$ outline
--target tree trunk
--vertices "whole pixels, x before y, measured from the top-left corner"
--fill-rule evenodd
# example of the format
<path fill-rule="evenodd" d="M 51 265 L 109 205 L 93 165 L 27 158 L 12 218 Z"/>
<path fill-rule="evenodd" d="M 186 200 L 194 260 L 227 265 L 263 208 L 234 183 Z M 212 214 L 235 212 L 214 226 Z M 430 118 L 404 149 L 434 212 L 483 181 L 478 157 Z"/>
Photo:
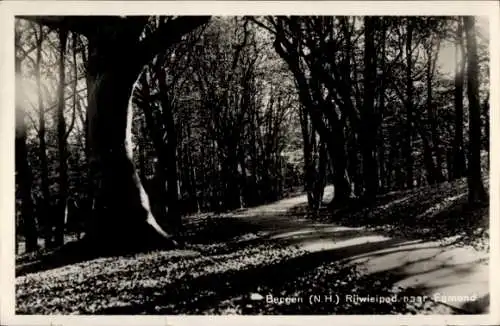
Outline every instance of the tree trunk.
<path fill-rule="evenodd" d="M 374 38 L 377 17 L 364 17 L 365 27 L 365 38 L 364 61 L 365 66 L 364 77 L 364 92 L 363 107 L 361 119 L 361 126 L 360 135 L 361 139 L 363 162 L 363 173 L 365 189 L 364 196 L 368 199 L 374 198 L 378 191 L 378 170 L 377 163 L 375 156 L 377 133 L 377 123 L 375 115 L 375 90 L 376 68 L 376 54 Z"/>
<path fill-rule="evenodd" d="M 145 119 L 144 128 L 144 132 L 149 131 L 149 135 L 152 141 L 158 160 L 154 168 L 154 175 L 151 181 L 150 187 L 147 188 L 153 215 L 157 218 L 160 223 L 167 221 L 167 178 L 166 167 L 168 159 L 167 151 L 160 125 L 161 121 L 158 122 L 154 119 L 152 101 L 150 97 L 150 90 L 146 73 L 142 72 L 140 79 L 142 101 L 140 103 Z"/>
<path fill-rule="evenodd" d="M 167 214 L 168 224 L 175 232 L 179 230 L 181 226 L 181 216 L 179 208 L 178 178 L 177 169 L 177 133 L 173 113 L 173 107 L 170 99 L 168 95 L 169 91 L 166 82 L 165 68 L 163 66 L 159 66 L 156 70 L 160 94 L 160 99 L 162 111 L 162 120 L 167 136 L 167 141 L 165 145 L 165 157 L 166 161 L 163 161 L 166 174 L 167 188 L 167 200 L 168 212 Z"/>
<path fill-rule="evenodd" d="M 67 160 L 68 156 L 67 149 L 66 124 L 64 116 L 65 104 L 65 60 L 66 44 L 68 32 L 63 29 L 59 33 L 59 40 L 60 44 L 59 53 L 59 81 L 58 96 L 57 119 L 57 130 L 59 158 L 59 190 L 56 214 L 54 241 L 54 246 L 60 246 L 64 244 L 64 234 L 66 215 L 68 188 L 68 183 Z"/>
<path fill-rule="evenodd" d="M 304 187 L 306 191 L 308 201 L 308 205 L 310 209 L 314 209 L 314 199 L 312 191 L 312 187 L 314 180 L 314 175 L 312 160 L 312 145 L 310 142 L 311 139 L 309 129 L 309 119 L 306 112 L 304 107 L 300 106 L 299 112 L 300 116 L 301 130 L 303 138 L 303 144 L 304 166 Z"/>
<path fill-rule="evenodd" d="M 49 186 L 48 165 L 46 139 L 45 107 L 43 101 L 41 77 L 42 45 L 44 38 L 44 30 L 40 26 L 37 42 L 37 47 L 35 69 L 38 98 L 38 112 L 39 124 L 38 128 L 39 148 L 41 187 L 41 191 L 42 195 L 37 202 L 39 222 L 43 225 L 43 230 L 45 241 L 45 246 L 51 246 L 52 240 L 52 225 L 53 221 L 51 219 L 51 202 Z"/>
<path fill-rule="evenodd" d="M 481 156 L 480 152 L 481 146 L 481 125 L 478 74 L 479 69 L 478 64 L 477 45 L 475 27 L 475 18 L 472 16 L 466 16 L 464 19 L 464 25 L 466 33 L 467 43 L 467 91 L 469 106 L 469 165 L 467 178 L 469 191 L 469 202 L 472 204 L 486 203 L 487 197 L 482 180 L 481 165 Z"/>
<path fill-rule="evenodd" d="M 462 178 L 465 174 L 466 169 L 463 134 L 463 121 L 464 117 L 463 98 L 464 73 L 466 60 L 465 57 L 465 52 L 463 46 L 463 27 L 461 19 L 459 18 L 456 39 L 455 50 L 457 61 L 455 71 L 455 77 L 454 81 L 455 85 L 454 93 L 455 109 L 454 131 L 453 148 L 452 171 L 451 170 L 452 179 Z M 460 61 L 458 61 L 459 53 L 461 57 Z"/>
<path fill-rule="evenodd" d="M 314 195 L 315 199 L 315 203 L 314 207 L 315 213 L 319 209 L 322 203 L 324 194 L 324 189 L 326 185 L 326 176 L 328 161 L 328 156 L 326 148 L 326 142 L 320 140 L 319 148 L 318 167 L 317 179 L 315 183 Z"/>
<path fill-rule="evenodd" d="M 405 142 L 403 148 L 405 158 L 406 180 L 406 188 L 413 188 L 414 176 L 413 141 L 413 90 L 412 67 L 412 47 L 413 25 L 413 18 L 408 18 L 407 26 L 406 49 L 406 104 L 405 102 L 406 110 Z"/>
<path fill-rule="evenodd" d="M 326 144 L 328 151 L 334 167 L 334 198 L 332 202 L 332 206 L 336 204 L 345 204 L 345 201 L 350 198 L 351 190 L 349 179 L 347 177 L 347 164 L 345 146 L 344 130 L 339 126 L 335 126 L 331 143 Z"/>
<path fill-rule="evenodd" d="M 247 168 L 246 159 L 245 161 L 246 154 L 244 149 L 242 145 L 238 151 L 238 155 L 239 165 L 241 169 L 241 171 L 240 182 L 239 182 L 242 195 L 242 200 L 240 200 L 242 208 L 243 207 L 248 207 L 248 205 L 246 202 L 246 194 L 248 189 L 247 182 L 248 179 L 247 174 Z"/>
<path fill-rule="evenodd" d="M 84 226 L 89 222 L 89 217 L 94 205 L 94 191 L 93 171 L 90 165 L 90 157 L 89 134 L 89 113 L 88 106 L 91 100 L 91 95 L 90 90 L 94 82 L 91 75 L 87 69 L 85 73 L 85 83 L 87 91 L 87 108 L 85 111 L 85 115 L 81 115 L 82 124 L 84 128 L 85 140 L 84 146 L 85 160 L 87 175 L 85 182 L 85 190 L 84 188 L 85 198 L 84 203 L 80 207 L 85 213 Z M 88 51 L 93 48 L 93 39 L 89 37 L 88 42 L 87 50 L 84 48 L 80 52 L 82 56 L 82 62 L 84 66 L 88 67 L 88 56 L 87 52 Z M 81 44 L 81 41 L 76 33 L 73 33 L 73 43 L 77 38 Z M 79 106 L 79 107 L 81 111 L 81 106 Z"/>
<path fill-rule="evenodd" d="M 224 205 L 226 210 L 232 210 L 241 208 L 239 181 L 238 164 L 237 149 L 230 145 L 227 151 L 227 156 L 223 162 L 222 173 L 223 177 L 221 181 L 225 182 L 223 186 L 224 192 Z M 272 194 L 272 186 L 273 185 L 269 184 L 270 189 Z"/>
<path fill-rule="evenodd" d="M 351 183 L 352 190 L 357 198 L 363 195 L 363 179 L 361 165 L 358 156 L 359 149 L 356 132 L 351 128 L 348 131 L 347 143 L 348 153 L 348 169 L 347 167 L 348 174 L 352 182 Z"/>
<path fill-rule="evenodd" d="M 426 171 L 426 177 L 427 183 L 431 185 L 436 183 L 438 180 L 437 170 L 433 160 L 432 149 L 428 136 L 425 132 L 425 130 L 421 130 L 420 133 L 423 145 L 424 166 Z M 424 127 L 419 127 L 422 128 Z"/>
<path fill-rule="evenodd" d="M 142 185 L 133 163 L 131 135 L 132 111 L 129 101 L 134 83 L 142 67 L 130 50 L 134 45 L 126 42 L 123 37 L 116 40 L 100 39 L 96 43 L 88 42 L 94 45 L 89 52 L 89 71 L 93 84 L 89 91 L 91 95 L 88 110 L 90 160 L 96 192 L 93 219 L 89 225 L 87 233 L 88 239 L 104 244 L 108 249 L 123 250 L 129 245 L 134 247 L 155 243 L 155 240 L 167 239 L 171 236 L 163 231 L 151 212 L 149 199 Z"/>
<path fill-rule="evenodd" d="M 145 141 L 147 134 L 146 128 L 145 119 L 141 119 L 140 122 L 140 136 L 142 140 L 142 141 L 139 142 L 139 153 L 138 157 L 139 163 L 139 172 L 140 180 L 144 183 L 147 179 L 146 167 L 146 163 L 145 161 L 147 156 L 146 154 L 146 150 Z"/>
<path fill-rule="evenodd" d="M 38 237 L 36 224 L 33 207 L 33 202 L 31 194 L 33 179 L 32 171 L 29 162 L 26 141 L 26 133 L 25 112 L 22 103 L 22 87 L 19 81 L 16 87 L 16 109 L 15 116 L 16 120 L 15 139 L 15 157 L 16 183 L 18 186 L 21 203 L 20 211 L 22 234 L 24 235 L 26 252 L 32 252 L 38 250 Z M 15 62 L 16 81 L 21 79 L 21 61 L 16 55 Z M 20 230 L 16 230 L 16 249 L 17 247 L 17 235 L 21 234 Z"/>
<path fill-rule="evenodd" d="M 190 188 L 189 186 L 190 199 L 192 207 L 191 208 L 193 212 L 198 213 L 200 212 L 200 205 L 198 195 L 197 181 L 196 174 L 196 165 L 194 164 L 192 147 L 192 140 L 191 123 L 189 119 L 186 126 L 187 132 L 187 141 L 186 152 L 188 175 L 189 182 Z"/>
<path fill-rule="evenodd" d="M 387 78 L 386 73 L 386 46 L 387 24 L 385 22 L 383 17 L 381 17 L 379 22 L 382 26 L 381 31 L 381 38 L 380 45 L 382 48 L 380 62 L 380 69 L 382 70 L 381 83 L 379 91 L 379 100 L 378 117 L 380 125 L 377 134 L 377 145 L 379 165 L 379 175 L 381 192 L 386 192 L 389 186 L 387 182 L 389 176 L 392 172 L 389 167 L 386 161 L 386 154 L 384 134 L 382 124 L 386 106 L 386 100 L 385 98 Z"/>
<path fill-rule="evenodd" d="M 437 118 L 436 119 L 435 105 L 433 102 L 432 86 L 433 74 L 433 67 L 432 52 L 433 48 L 431 44 L 427 50 L 426 84 L 427 97 L 427 101 L 426 105 L 428 118 L 430 122 L 430 128 L 431 134 L 432 146 L 431 150 L 433 150 L 435 157 L 435 163 L 431 153 L 431 160 L 434 177 L 433 181 L 438 183 L 444 181 L 444 177 L 442 173 L 442 155 L 440 147 L 440 138 L 438 133 Z"/>
<path fill-rule="evenodd" d="M 490 117 L 490 111 L 489 94 L 488 96 L 483 103 L 482 108 L 484 119 L 484 124 L 483 143 L 483 147 L 488 153 L 487 160 L 487 164 L 489 168 L 490 158 L 490 123 L 489 121 Z"/>

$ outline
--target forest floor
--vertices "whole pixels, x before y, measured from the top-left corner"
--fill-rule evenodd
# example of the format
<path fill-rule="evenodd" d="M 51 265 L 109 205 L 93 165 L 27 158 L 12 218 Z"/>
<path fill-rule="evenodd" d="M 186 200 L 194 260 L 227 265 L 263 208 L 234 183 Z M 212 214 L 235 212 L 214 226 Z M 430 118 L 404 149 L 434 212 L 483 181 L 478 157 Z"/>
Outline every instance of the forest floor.
<path fill-rule="evenodd" d="M 467 205 L 467 189 L 465 179 L 451 183 L 383 195 L 371 204 L 355 202 L 332 213 L 323 208 L 315 218 L 308 213 L 305 194 L 266 205 L 224 214 L 202 214 L 186 217 L 185 247 L 181 249 L 157 251 L 113 257 L 105 257 L 16 277 L 16 313 L 21 314 L 405 314 L 441 314 L 486 313 L 489 308 L 488 260 L 489 254 L 489 220 L 488 207 L 472 208 Z M 332 194 L 332 187 L 326 187 L 326 202 Z"/>

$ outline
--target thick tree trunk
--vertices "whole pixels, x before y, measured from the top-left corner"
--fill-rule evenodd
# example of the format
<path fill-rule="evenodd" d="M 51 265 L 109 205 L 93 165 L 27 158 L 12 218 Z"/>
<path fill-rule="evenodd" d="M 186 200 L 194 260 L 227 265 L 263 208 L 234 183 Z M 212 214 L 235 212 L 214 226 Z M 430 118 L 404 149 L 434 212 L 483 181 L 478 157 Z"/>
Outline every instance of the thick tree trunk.
<path fill-rule="evenodd" d="M 478 64 L 477 45 L 475 27 L 475 18 L 472 16 L 466 16 L 464 19 L 464 25 L 466 33 L 467 43 L 467 91 L 469 106 L 469 165 L 467 178 L 469 191 L 469 200 L 470 204 L 485 203 L 487 198 L 482 180 L 481 165 L 481 157 L 480 153 L 481 145 L 481 125 L 478 74 L 479 69 Z"/>
<path fill-rule="evenodd" d="M 25 112 L 22 103 L 22 87 L 19 81 L 16 87 L 16 109 L 15 116 L 16 120 L 15 139 L 15 157 L 16 183 L 18 186 L 21 203 L 20 211 L 21 221 L 21 227 L 22 231 L 16 229 L 16 236 L 21 233 L 24 235 L 26 252 L 32 252 L 38 250 L 38 237 L 36 223 L 34 215 L 33 204 L 31 193 L 33 178 L 32 171 L 29 162 L 26 141 L 26 133 Z M 15 62 L 16 81 L 21 78 L 21 60 L 16 57 Z M 16 237 L 16 248 L 18 243 Z"/>
<path fill-rule="evenodd" d="M 465 64 L 466 62 L 463 41 L 463 27 L 461 19 L 459 18 L 456 39 L 455 50 L 457 61 L 455 69 L 455 77 L 454 81 L 455 85 L 454 93 L 455 109 L 454 131 L 453 148 L 453 153 L 451 177 L 454 179 L 464 177 L 466 169 L 463 133 L 463 121 L 464 117 L 463 98 L 464 76 Z M 461 57 L 459 62 L 458 59 L 459 55 Z"/>
<path fill-rule="evenodd" d="M 133 53 L 129 51 L 133 45 L 117 40 L 115 44 L 105 44 L 97 43 L 89 52 L 89 71 L 94 82 L 90 90 L 91 95 L 88 110 L 90 159 L 96 189 L 93 219 L 89 225 L 87 233 L 88 239 L 104 244 L 110 249 L 126 249 L 127 245 L 135 247 L 171 237 L 161 229 L 151 211 L 149 200 L 133 164 L 131 135 L 132 110 L 129 101 L 134 83 L 140 72 L 141 66 L 134 58 Z M 128 52 L 127 59 L 122 55 Z"/>
<path fill-rule="evenodd" d="M 56 214 L 54 241 L 54 246 L 60 246 L 64 244 L 64 232 L 65 226 L 68 191 L 68 176 L 67 159 L 68 155 L 67 150 L 66 124 L 64 116 L 65 104 L 65 56 L 66 44 L 68 32 L 62 29 L 59 33 L 60 50 L 59 48 L 59 81 L 58 96 L 57 119 L 57 130 L 59 158 L 59 190 Z"/>

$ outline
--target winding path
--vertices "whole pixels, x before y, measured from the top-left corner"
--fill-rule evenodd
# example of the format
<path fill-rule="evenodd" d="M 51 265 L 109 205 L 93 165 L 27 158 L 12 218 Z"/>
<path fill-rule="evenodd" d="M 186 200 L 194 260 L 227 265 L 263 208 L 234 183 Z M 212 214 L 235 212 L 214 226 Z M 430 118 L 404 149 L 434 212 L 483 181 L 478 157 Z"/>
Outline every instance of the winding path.
<path fill-rule="evenodd" d="M 400 281 L 394 285 L 404 288 L 410 287 L 438 302 L 459 312 L 478 313 L 487 313 L 489 309 L 489 255 L 469 247 L 456 247 L 433 241 L 412 240 L 391 238 L 365 229 L 340 226 L 330 223 L 320 223 L 289 213 L 293 208 L 308 203 L 305 194 L 270 204 L 231 213 L 232 216 L 259 227 L 258 236 L 296 246 L 309 252 L 332 251 L 332 259 L 341 260 L 347 264 L 356 264 L 362 266 L 363 272 L 367 274 L 387 271 L 397 274 Z M 330 186 L 325 189 L 325 200 L 331 198 L 334 189 Z"/>

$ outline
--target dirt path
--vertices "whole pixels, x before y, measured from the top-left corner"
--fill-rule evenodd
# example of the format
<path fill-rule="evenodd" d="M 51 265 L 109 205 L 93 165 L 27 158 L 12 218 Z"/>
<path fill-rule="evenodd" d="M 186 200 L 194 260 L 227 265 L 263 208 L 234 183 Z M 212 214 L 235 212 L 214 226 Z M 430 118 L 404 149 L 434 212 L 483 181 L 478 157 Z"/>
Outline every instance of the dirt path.
<path fill-rule="evenodd" d="M 48 268 L 16 277 L 16 308 L 19 313 L 150 314 L 253 314 L 258 313 L 279 314 L 320 312 L 346 314 L 367 313 L 366 309 L 374 313 L 399 313 L 406 312 L 443 314 L 458 313 L 484 313 L 489 309 L 488 256 L 468 247 L 454 247 L 424 240 L 392 237 L 361 227 L 350 227 L 311 220 L 305 210 L 297 209 L 306 205 L 306 197 L 302 195 L 261 206 L 221 215 L 199 214 L 185 219 L 192 232 L 186 236 L 186 247 L 173 250 L 158 250 L 129 255 L 104 257 Z M 345 296 L 345 304 L 317 306 L 311 305 L 282 306 L 270 304 L 266 301 L 255 302 L 251 295 L 260 294 L 261 299 L 268 294 L 306 297 L 323 293 L 338 293 Z M 365 301 L 359 305 L 347 304 L 347 296 L 361 294 L 366 298 L 396 294 L 400 304 L 373 304 Z M 404 300 L 427 300 L 433 311 L 407 306 Z M 390 206 L 389 213 L 395 213 L 402 199 L 389 198 L 389 202 L 381 205 Z M 421 201 L 431 197 L 427 191 L 415 201 L 423 211 L 436 203 L 423 205 Z M 333 189 L 327 186 L 325 200 L 329 201 Z M 406 198 L 414 194 L 399 194 Z M 392 291 L 395 286 L 403 290 Z M 443 198 L 434 198 L 441 203 Z"/>
<path fill-rule="evenodd" d="M 362 267 L 363 273 L 370 274 L 388 271 L 397 275 L 399 280 L 394 286 L 416 289 L 418 293 L 454 309 L 459 312 L 486 313 L 489 309 L 489 276 L 488 255 L 468 247 L 455 247 L 434 241 L 410 240 L 402 238 L 392 238 L 367 230 L 362 227 L 357 228 L 340 226 L 330 223 L 318 223 L 309 219 L 287 213 L 292 209 L 307 202 L 306 196 L 302 195 L 265 205 L 241 211 L 230 215 L 258 227 L 259 237 L 296 246 L 309 252 L 332 252 L 332 259 L 342 260 L 347 264 L 356 264 Z M 333 190 L 328 186 L 325 190 L 325 201 L 330 200 Z"/>

